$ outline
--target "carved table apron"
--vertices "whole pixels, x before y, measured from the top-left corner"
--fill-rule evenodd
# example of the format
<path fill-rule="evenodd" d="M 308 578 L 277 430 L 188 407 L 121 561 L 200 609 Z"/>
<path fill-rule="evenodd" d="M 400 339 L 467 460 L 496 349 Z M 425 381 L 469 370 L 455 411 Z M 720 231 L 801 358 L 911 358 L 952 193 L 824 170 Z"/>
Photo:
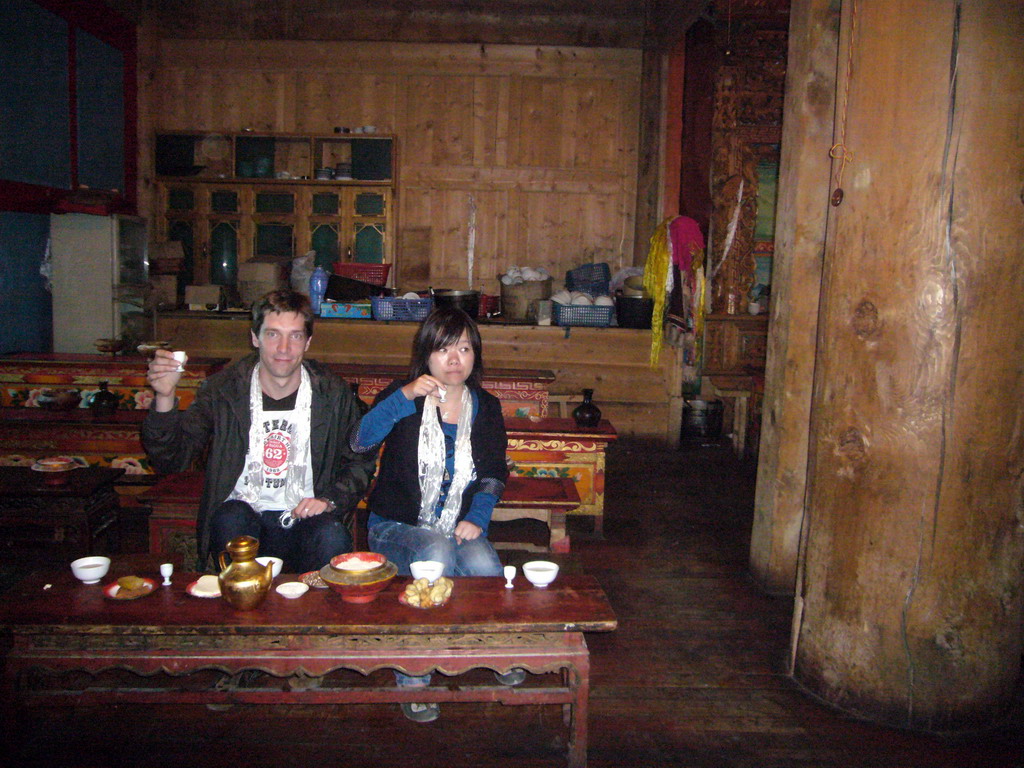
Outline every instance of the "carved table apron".
<path fill-rule="evenodd" d="M 421 610 L 401 605 L 397 598 L 410 579 L 398 578 L 370 604 L 350 605 L 330 590 L 312 589 L 298 600 L 288 600 L 272 592 L 256 611 L 238 612 L 221 600 L 192 598 L 183 589 L 197 574 L 176 574 L 172 587 L 158 586 L 153 594 L 129 602 L 105 599 L 102 586 L 129 572 L 154 577 L 148 571 L 114 566 L 100 585 L 81 585 L 65 572 L 36 573 L 12 589 L 0 610 L 0 622 L 13 633 L 5 671 L 8 705 L 36 703 L 157 702 L 195 704 L 274 703 L 489 702 L 562 705 L 569 728 L 569 766 L 586 765 L 589 654 L 582 632 L 615 630 L 616 618 L 594 577 L 577 575 L 561 576 L 548 589 L 535 589 L 519 575 L 514 589 L 505 589 L 502 578 L 457 578 L 451 601 L 437 609 Z M 439 684 L 417 689 L 343 684 L 249 688 L 215 686 L 202 691 L 174 685 L 174 677 L 212 668 L 230 674 L 253 668 L 277 677 L 318 678 L 343 668 L 366 674 L 385 667 L 419 675 L 434 671 L 453 676 L 481 667 L 503 672 L 519 667 L 534 673 L 558 672 L 557 681 L 532 677 L 522 686 Z M 74 690 L 40 684 L 48 673 L 83 671 L 95 674 L 121 668 L 147 677 L 163 671 L 171 676 L 166 686 L 87 687 Z"/>

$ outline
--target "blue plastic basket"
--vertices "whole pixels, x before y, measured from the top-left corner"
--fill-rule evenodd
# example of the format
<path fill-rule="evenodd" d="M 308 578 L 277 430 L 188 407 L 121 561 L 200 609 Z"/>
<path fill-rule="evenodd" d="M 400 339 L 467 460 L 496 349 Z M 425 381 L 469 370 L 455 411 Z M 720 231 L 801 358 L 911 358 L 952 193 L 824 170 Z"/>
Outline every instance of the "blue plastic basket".
<path fill-rule="evenodd" d="M 562 304 L 555 302 L 552 306 L 552 319 L 555 325 L 562 326 L 577 326 L 606 327 L 610 325 L 615 307 L 607 306 Z"/>
<path fill-rule="evenodd" d="M 415 321 L 419 322 L 426 318 L 433 308 L 433 299 L 429 298 L 413 299 L 408 299 L 389 297 L 373 297 L 371 301 L 373 320 Z"/>
<path fill-rule="evenodd" d="M 611 277 L 610 266 L 606 263 L 592 263 L 567 271 L 565 285 L 568 290 L 585 292 L 593 296 L 608 295 Z"/>

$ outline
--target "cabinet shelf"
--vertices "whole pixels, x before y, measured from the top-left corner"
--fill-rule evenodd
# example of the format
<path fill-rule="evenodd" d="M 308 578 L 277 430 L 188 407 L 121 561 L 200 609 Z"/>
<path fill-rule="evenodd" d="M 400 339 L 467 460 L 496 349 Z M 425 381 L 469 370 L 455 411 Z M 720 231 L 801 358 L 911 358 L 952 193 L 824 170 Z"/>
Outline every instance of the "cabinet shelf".
<path fill-rule="evenodd" d="M 249 133 L 231 134 L 182 131 L 157 132 L 155 143 L 155 168 L 157 177 L 165 180 L 244 181 L 299 183 L 313 181 L 336 184 L 369 183 L 390 184 L 394 178 L 394 136 L 380 134 L 343 135 L 265 134 Z"/>

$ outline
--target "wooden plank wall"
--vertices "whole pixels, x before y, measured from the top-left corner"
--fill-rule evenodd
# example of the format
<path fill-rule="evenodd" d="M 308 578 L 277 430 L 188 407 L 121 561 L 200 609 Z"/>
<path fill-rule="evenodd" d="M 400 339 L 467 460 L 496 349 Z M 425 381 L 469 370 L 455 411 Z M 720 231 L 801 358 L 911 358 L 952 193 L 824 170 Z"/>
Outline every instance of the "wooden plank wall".
<path fill-rule="evenodd" d="M 635 219 L 641 52 L 627 49 L 323 42 L 158 39 L 144 31 L 140 63 L 142 215 L 152 216 L 152 134 L 157 130 L 258 131 L 332 133 L 335 127 L 375 126 L 378 132 L 394 134 L 398 140 L 398 244 L 405 229 L 429 232 L 430 264 L 428 282 L 437 287 L 466 288 L 467 243 L 470 196 L 477 205 L 474 287 L 497 293 L 497 276 L 512 264 L 547 267 L 556 276 L 586 261 L 608 260 L 614 269 L 644 261 L 645 253 L 634 255 L 633 238 Z M 400 252 L 395 258 L 398 283 L 403 281 Z"/>

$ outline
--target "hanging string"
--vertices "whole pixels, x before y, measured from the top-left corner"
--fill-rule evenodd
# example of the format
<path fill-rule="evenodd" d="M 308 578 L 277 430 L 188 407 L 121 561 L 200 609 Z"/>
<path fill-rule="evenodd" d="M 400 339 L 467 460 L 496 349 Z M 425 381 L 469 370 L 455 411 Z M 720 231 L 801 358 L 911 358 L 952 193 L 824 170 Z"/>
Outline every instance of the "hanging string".
<path fill-rule="evenodd" d="M 727 6 L 727 38 L 724 56 L 727 58 L 732 55 L 731 32 L 731 18 L 732 0 L 729 0 Z"/>
<path fill-rule="evenodd" d="M 852 0 L 851 23 L 851 31 L 848 43 L 848 55 L 844 81 L 844 93 L 840 119 L 840 140 L 830 148 L 829 155 L 832 159 L 840 161 L 835 177 L 835 187 L 831 197 L 831 205 L 838 206 L 843 201 L 844 193 L 842 186 L 843 175 L 847 164 L 852 163 L 854 159 L 854 154 L 847 146 L 845 142 L 848 105 L 850 88 L 852 77 L 852 63 L 854 46 L 856 37 L 858 16 L 858 5 L 857 0 Z"/>

